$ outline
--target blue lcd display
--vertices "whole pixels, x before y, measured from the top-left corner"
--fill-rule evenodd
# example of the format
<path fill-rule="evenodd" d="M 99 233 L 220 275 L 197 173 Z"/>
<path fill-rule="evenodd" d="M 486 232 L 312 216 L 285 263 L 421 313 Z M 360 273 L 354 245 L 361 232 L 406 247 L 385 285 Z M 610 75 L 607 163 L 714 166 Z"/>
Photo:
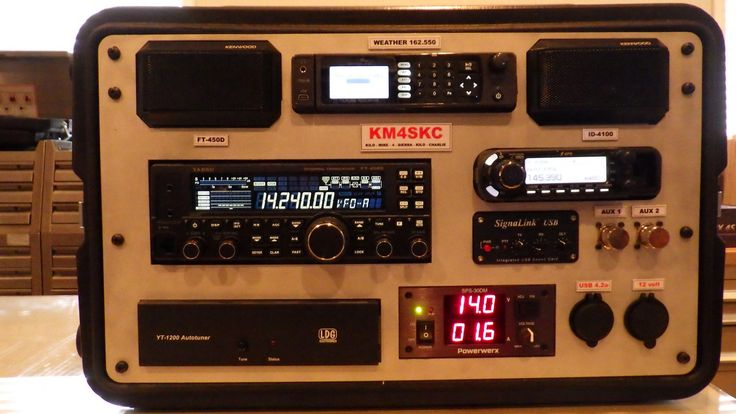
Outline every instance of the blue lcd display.
<path fill-rule="evenodd" d="M 195 176 L 193 182 L 195 211 L 258 210 L 378 210 L 383 208 L 383 175 L 277 175 L 275 176 Z"/>

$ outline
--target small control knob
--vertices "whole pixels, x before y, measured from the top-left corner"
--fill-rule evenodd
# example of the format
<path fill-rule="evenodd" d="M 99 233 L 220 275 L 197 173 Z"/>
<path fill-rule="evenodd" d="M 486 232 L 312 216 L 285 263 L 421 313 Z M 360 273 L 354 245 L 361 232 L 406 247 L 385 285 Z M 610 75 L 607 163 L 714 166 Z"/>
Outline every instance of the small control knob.
<path fill-rule="evenodd" d="M 203 245 L 200 239 L 193 238 L 186 241 L 183 246 L 182 251 L 183 256 L 188 260 L 194 260 L 200 257 L 202 253 L 203 249 Z"/>
<path fill-rule="evenodd" d="M 327 216 L 316 219 L 311 223 L 306 231 L 306 236 L 305 240 L 307 251 L 311 257 L 320 262 L 333 262 L 339 259 L 344 253 L 346 249 L 347 231 L 346 227 L 337 217 Z"/>
<path fill-rule="evenodd" d="M 513 191 L 519 189 L 524 183 L 526 177 L 526 173 L 523 165 L 519 161 L 508 159 L 503 161 L 502 161 L 493 167 L 492 176 L 493 183 L 497 185 L 501 189 L 507 191 Z"/>
<path fill-rule="evenodd" d="M 652 292 L 648 294 L 642 294 L 639 299 L 630 304 L 625 313 L 624 318 L 625 326 L 630 335 L 637 339 L 642 341 L 647 348 L 654 348 L 656 344 L 656 339 L 660 337 L 667 329 L 669 321 L 669 315 L 666 306 L 656 298 Z"/>
<path fill-rule="evenodd" d="M 669 232 L 660 225 L 652 223 L 643 224 L 639 229 L 639 241 L 642 246 L 649 248 L 657 249 L 664 248 L 668 244 L 670 239 Z"/>
<path fill-rule="evenodd" d="M 218 254 L 220 258 L 227 260 L 233 259 L 237 254 L 237 247 L 234 239 L 226 239 L 219 243 L 218 250 Z"/>
<path fill-rule="evenodd" d="M 375 249 L 376 253 L 380 258 L 385 259 L 390 258 L 393 253 L 393 245 L 390 239 L 385 237 L 379 239 L 376 243 Z"/>
<path fill-rule="evenodd" d="M 410 249 L 411 253 L 415 258 L 420 259 L 426 257 L 429 253 L 429 246 L 425 240 L 419 237 L 416 237 L 410 241 Z"/>
<path fill-rule="evenodd" d="M 495 53 L 491 58 L 490 64 L 491 68 L 494 72 L 501 72 L 505 71 L 509 64 L 510 57 L 508 53 Z"/>
<path fill-rule="evenodd" d="M 623 249 L 628 245 L 630 237 L 628 233 L 624 228 L 614 224 L 606 224 L 600 228 L 600 241 L 602 246 L 606 249 L 614 249 L 619 250 Z"/>
<path fill-rule="evenodd" d="M 521 327 L 518 332 L 517 336 L 520 343 L 526 345 L 532 345 L 536 343 L 536 334 L 532 327 Z"/>
<path fill-rule="evenodd" d="M 570 314 L 569 321 L 573 333 L 590 347 L 595 347 L 599 341 L 606 337 L 610 332 L 613 326 L 614 316 L 610 307 L 602 298 L 601 294 L 597 293 L 587 293 L 583 299 L 574 306 Z"/>

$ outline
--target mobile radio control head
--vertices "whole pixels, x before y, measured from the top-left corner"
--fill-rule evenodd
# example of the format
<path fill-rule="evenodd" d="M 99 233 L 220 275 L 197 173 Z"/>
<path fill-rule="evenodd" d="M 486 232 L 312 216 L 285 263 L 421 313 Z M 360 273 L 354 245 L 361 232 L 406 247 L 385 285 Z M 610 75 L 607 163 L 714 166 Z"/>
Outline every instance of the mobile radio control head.
<path fill-rule="evenodd" d="M 188 260 L 195 260 L 200 257 L 203 252 L 204 248 L 203 244 L 201 240 L 196 238 L 193 238 L 186 241 L 183 246 L 182 251 L 183 256 Z"/>
<path fill-rule="evenodd" d="M 347 229 L 340 219 L 332 216 L 326 216 L 316 219 L 311 223 L 306 232 L 306 245 L 307 251 L 311 257 L 319 262 L 329 263 L 337 261 L 346 252 Z"/>

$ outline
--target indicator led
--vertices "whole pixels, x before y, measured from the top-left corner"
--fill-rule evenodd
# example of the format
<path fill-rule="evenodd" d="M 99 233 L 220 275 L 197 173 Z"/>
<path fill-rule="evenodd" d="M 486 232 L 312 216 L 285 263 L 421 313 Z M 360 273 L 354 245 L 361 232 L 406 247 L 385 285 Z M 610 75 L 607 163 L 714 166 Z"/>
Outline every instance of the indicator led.
<path fill-rule="evenodd" d="M 422 306 L 416 306 L 414 309 L 415 314 L 418 315 L 422 315 L 424 312 L 424 310 Z"/>

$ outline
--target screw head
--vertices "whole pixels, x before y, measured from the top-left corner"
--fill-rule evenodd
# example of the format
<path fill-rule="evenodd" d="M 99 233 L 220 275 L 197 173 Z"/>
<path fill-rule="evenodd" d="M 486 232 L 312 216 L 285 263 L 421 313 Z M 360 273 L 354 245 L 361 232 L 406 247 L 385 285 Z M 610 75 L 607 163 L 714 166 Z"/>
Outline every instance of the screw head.
<path fill-rule="evenodd" d="M 113 46 L 109 48 L 108 48 L 107 52 L 108 56 L 111 60 L 117 60 L 121 57 L 121 53 L 118 47 L 117 46 Z"/>
<path fill-rule="evenodd" d="M 687 239 L 691 238 L 694 234 L 694 232 L 691 228 L 687 226 L 683 226 L 680 230 L 680 236 L 683 238 Z"/>
<path fill-rule="evenodd" d="M 681 89 L 683 94 L 687 95 L 691 95 L 695 90 L 696 89 L 695 85 L 691 82 L 687 82 L 682 85 Z"/>
<path fill-rule="evenodd" d="M 125 240 L 123 235 L 121 234 L 115 234 L 111 237 L 111 241 L 113 245 L 119 246 L 123 244 L 124 244 Z"/>
<path fill-rule="evenodd" d="M 122 93 L 120 89 L 117 87 L 112 87 L 108 89 L 108 93 L 109 97 L 113 99 L 113 100 L 117 100 L 121 98 Z"/>
<path fill-rule="evenodd" d="M 693 53 L 695 48 L 694 44 L 690 42 L 686 42 L 688 43 L 684 43 L 681 48 L 681 51 L 683 55 L 689 55 Z"/>
<path fill-rule="evenodd" d="M 678 362 L 682 364 L 686 364 L 690 362 L 691 358 L 689 354 L 686 352 L 679 352 L 676 357 Z"/>
<path fill-rule="evenodd" d="M 405 348 L 405 352 L 407 353 L 411 353 L 413 351 L 413 347 L 411 346 L 406 346 Z"/>
<path fill-rule="evenodd" d="M 129 366 L 127 362 L 121 360 L 116 363 L 115 368 L 116 372 L 121 373 L 121 374 L 126 372 L 129 368 Z"/>

